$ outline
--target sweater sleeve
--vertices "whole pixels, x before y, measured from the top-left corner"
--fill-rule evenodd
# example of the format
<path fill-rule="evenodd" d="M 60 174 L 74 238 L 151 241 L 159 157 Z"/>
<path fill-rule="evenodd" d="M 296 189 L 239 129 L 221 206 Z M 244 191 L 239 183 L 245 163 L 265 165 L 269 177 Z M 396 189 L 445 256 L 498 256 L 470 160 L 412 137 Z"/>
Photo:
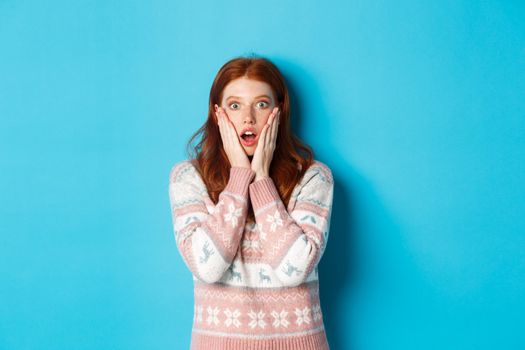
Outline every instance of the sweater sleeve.
<path fill-rule="evenodd" d="M 283 203 L 272 179 L 267 177 L 254 182 L 249 186 L 250 197 L 254 211 L 257 224 L 260 231 L 261 243 L 264 257 L 272 267 L 278 279 L 286 286 L 296 286 L 304 282 L 320 260 L 325 249 L 327 241 L 330 223 L 333 195 L 334 182 L 330 169 L 320 161 L 310 167 L 303 177 L 302 184 L 293 208 L 288 212 Z"/>
<path fill-rule="evenodd" d="M 204 183 L 198 172 L 189 161 L 184 161 L 172 167 L 170 172 L 169 187 L 169 194 L 174 236 L 179 250 L 185 263 L 196 278 L 207 283 L 213 283 L 219 280 L 230 265 L 238 249 L 243 232 L 248 209 L 248 187 L 255 176 L 255 172 L 249 168 L 231 167 L 228 183 L 220 194 L 216 205 L 211 201 Z"/>

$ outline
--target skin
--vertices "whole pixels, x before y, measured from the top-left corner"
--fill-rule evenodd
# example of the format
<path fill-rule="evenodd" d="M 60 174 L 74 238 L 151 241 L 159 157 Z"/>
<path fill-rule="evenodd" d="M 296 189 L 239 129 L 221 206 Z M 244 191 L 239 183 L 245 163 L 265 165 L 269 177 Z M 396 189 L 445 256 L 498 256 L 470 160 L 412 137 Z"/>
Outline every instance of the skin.
<path fill-rule="evenodd" d="M 280 111 L 276 104 L 275 94 L 269 84 L 244 77 L 241 77 L 230 82 L 225 88 L 220 106 L 215 105 L 216 115 L 225 151 L 232 167 L 243 167 L 253 169 L 256 174 L 254 181 L 269 177 L 269 170 L 275 148 L 278 128 Z M 244 146 L 241 142 L 241 131 L 248 126 L 254 127 L 257 135 L 257 142 L 252 146 Z"/>

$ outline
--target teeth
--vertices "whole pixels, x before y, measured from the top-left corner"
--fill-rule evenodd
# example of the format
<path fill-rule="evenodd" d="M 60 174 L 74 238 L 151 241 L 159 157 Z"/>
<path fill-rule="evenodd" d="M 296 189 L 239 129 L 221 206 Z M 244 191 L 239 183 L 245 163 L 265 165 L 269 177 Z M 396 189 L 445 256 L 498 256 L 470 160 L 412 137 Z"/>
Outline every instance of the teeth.
<path fill-rule="evenodd" d="M 253 135 L 254 133 L 250 131 L 248 131 L 243 134 L 245 135 Z"/>

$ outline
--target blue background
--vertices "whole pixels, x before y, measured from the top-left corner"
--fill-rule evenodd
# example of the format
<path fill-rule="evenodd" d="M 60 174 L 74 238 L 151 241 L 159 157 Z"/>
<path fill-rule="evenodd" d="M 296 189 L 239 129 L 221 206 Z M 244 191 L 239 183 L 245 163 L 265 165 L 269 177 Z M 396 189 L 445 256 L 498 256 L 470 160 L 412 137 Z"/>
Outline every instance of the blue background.
<path fill-rule="evenodd" d="M 269 1 L 253 3 L 242 1 L 3 1 L 0 9 L 0 349 L 188 349 L 193 313 L 192 280 L 177 250 L 172 231 L 167 181 L 171 165 L 185 158 L 185 143 L 204 121 L 210 84 L 221 65 L 233 56 L 254 53 L 271 58 L 284 72 L 293 95 L 294 129 L 332 170 L 337 184 L 329 244 L 320 266 L 322 303 L 329 342 L 334 350 L 427 349 L 524 349 L 525 281 L 525 3 L 521 1 Z"/>

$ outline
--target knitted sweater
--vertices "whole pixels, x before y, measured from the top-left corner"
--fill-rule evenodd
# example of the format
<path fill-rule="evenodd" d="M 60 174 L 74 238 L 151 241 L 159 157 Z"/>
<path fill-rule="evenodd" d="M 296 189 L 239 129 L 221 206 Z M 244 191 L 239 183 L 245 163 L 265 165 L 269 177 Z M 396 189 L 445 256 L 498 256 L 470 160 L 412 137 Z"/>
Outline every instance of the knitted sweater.
<path fill-rule="evenodd" d="M 172 166 L 169 181 L 169 193 L 176 244 L 185 264 L 192 271 L 194 286 L 194 311 L 191 344 L 192 350 L 213 349 L 239 350 L 244 349 L 329 350 L 320 304 L 317 266 L 325 249 L 329 231 L 334 182 L 331 171 L 325 164 L 315 160 L 293 191 L 286 209 L 272 179 L 267 177 L 254 182 L 255 172 L 249 168 L 231 167 L 227 186 L 220 194 L 216 206 L 210 198 L 204 182 L 189 159 Z M 246 219 L 250 200 L 254 211 L 256 223 L 248 223 Z"/>

